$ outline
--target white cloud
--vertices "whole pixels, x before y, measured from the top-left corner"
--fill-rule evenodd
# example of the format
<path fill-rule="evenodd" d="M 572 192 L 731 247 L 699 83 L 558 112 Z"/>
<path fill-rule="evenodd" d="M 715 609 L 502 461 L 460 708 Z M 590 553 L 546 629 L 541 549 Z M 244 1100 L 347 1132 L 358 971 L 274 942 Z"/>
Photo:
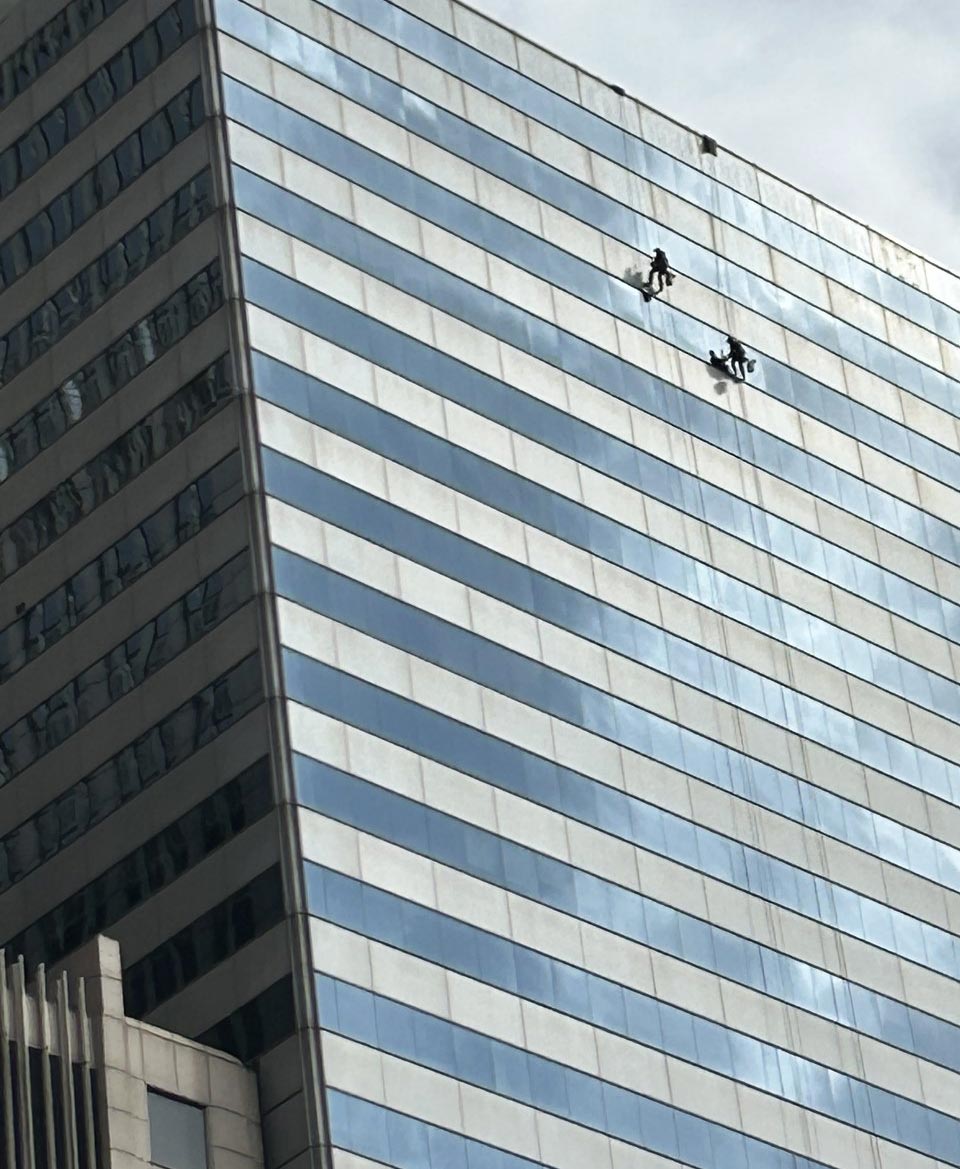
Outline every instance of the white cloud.
<path fill-rule="evenodd" d="M 956 0 L 720 0 L 538 0 L 470 0 L 476 7 L 603 77 L 619 83 L 644 102 L 716 138 L 721 144 L 949 267 L 960 271 L 960 137 L 957 98 L 960 93 L 960 3 Z"/>

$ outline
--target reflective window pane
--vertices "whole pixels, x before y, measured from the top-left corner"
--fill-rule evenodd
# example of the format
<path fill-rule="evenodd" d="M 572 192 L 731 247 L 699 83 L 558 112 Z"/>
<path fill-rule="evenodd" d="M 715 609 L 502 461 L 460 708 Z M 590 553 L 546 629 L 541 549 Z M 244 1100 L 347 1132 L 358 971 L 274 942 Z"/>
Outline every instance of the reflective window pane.
<path fill-rule="evenodd" d="M 126 47 L 59 104 L 46 118 L 41 126 L 35 126 L 4 154 L 9 157 L 5 167 L 0 160 L 0 197 L 7 195 L 20 183 L 32 175 L 55 153 L 84 130 L 97 117 L 123 96 L 167 55 L 192 36 L 196 29 L 195 9 L 191 0 L 177 0 L 164 14 L 145 29 Z M 11 84 L 8 74 L 0 64 L 0 109 L 29 86 L 38 74 L 34 71 Z M 98 18 L 77 29 L 71 37 L 64 37 L 58 53 L 66 52 L 98 23 Z M 159 40 L 157 27 L 162 20 L 169 31 L 164 43 Z M 30 40 L 24 48 L 29 56 L 35 55 L 28 48 Z M 73 8 L 78 8 L 83 0 L 74 0 Z M 130 68 L 130 61 L 139 62 L 139 71 L 136 64 Z"/>
<path fill-rule="evenodd" d="M 106 207 L 145 168 L 162 157 L 200 125 L 204 117 L 202 85 L 198 79 L 174 98 L 146 124 L 135 131 L 107 156 L 0 246 L 0 291 L 12 283 L 45 257 L 98 211 Z M 130 166 L 131 157 L 140 161 L 137 167 Z M 1 262 L 5 253 L 11 257 L 8 263 Z"/>
<path fill-rule="evenodd" d="M 169 1097 L 149 1089 L 147 1093 L 150 1145 L 150 1162 L 161 1169 L 206 1169 L 206 1128 L 203 1108 Z"/>
<path fill-rule="evenodd" d="M 26 512 L 0 532 L 0 579 L 10 576 L 106 500 L 115 495 L 146 468 L 164 455 L 221 408 L 233 393 L 227 358 L 223 357 L 208 368 L 70 477 L 62 482 Z"/>
<path fill-rule="evenodd" d="M 212 211 L 214 197 L 211 173 L 205 170 L 183 187 L 147 219 L 136 226 L 96 261 L 79 273 L 43 305 L 0 340 L 0 387 L 9 381 L 55 344 L 81 321 L 93 314 L 107 299 L 132 280 L 148 265 L 166 253 Z M 84 218 L 82 199 L 75 209 L 75 215 Z M 90 199 L 96 199 L 91 187 Z"/>
<path fill-rule="evenodd" d="M 217 258 L 153 311 L 137 323 L 86 366 L 66 379 L 59 388 L 11 426 L 7 433 L 0 433 L 0 483 L 9 477 L 148 367 L 223 304 L 222 268 Z"/>
<path fill-rule="evenodd" d="M 30 971 L 41 962 L 52 965 L 118 920 L 218 848 L 267 815 L 273 806 L 268 763 L 263 758 L 214 793 L 9 941 L 10 949 L 23 955 Z M 96 786 L 96 797 L 108 791 L 112 783 L 103 782 Z"/>
<path fill-rule="evenodd" d="M 167 662 L 246 603 L 251 595 L 250 565 L 246 553 L 241 553 L 190 591 L 27 714 L 0 733 L 0 787 L 61 744 L 85 724 L 162 667 Z"/>

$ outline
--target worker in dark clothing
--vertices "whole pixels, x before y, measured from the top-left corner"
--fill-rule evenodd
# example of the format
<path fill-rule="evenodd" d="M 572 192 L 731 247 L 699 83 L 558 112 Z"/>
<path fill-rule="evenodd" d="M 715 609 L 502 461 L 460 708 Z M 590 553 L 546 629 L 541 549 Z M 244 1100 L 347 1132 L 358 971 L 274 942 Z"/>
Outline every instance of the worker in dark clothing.
<path fill-rule="evenodd" d="M 710 350 L 709 354 L 711 366 L 741 382 L 745 380 L 747 373 L 753 372 L 756 364 L 753 359 L 749 359 L 742 343 L 732 336 L 727 336 L 728 352 L 719 355 Z"/>
<path fill-rule="evenodd" d="M 729 334 L 726 339 L 729 347 L 728 353 L 724 355 L 724 360 L 728 361 L 734 376 L 742 381 L 746 379 L 747 363 L 747 353 L 741 342 Z"/>
<path fill-rule="evenodd" d="M 657 276 L 658 284 L 656 294 L 661 293 L 666 285 L 672 282 L 672 273 L 670 272 L 668 259 L 664 251 L 659 248 L 655 248 L 652 259 L 650 273 L 646 284 L 653 294 L 654 277 Z"/>

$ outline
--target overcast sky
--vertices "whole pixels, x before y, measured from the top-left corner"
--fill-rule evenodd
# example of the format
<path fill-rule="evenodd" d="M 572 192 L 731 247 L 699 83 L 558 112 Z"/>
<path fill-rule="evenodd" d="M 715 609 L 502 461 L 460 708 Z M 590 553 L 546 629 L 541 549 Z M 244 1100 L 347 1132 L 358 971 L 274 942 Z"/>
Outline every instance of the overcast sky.
<path fill-rule="evenodd" d="M 713 137 L 733 151 L 960 272 L 960 0 L 469 0 L 474 6 L 590 70 L 619 83 L 640 100 Z"/>

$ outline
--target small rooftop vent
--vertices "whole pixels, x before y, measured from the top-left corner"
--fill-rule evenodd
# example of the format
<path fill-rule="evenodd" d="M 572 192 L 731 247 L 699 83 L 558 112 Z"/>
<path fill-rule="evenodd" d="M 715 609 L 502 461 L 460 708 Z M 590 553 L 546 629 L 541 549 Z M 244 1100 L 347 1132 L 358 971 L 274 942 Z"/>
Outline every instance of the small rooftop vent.
<path fill-rule="evenodd" d="M 702 135 L 701 140 L 701 153 L 716 156 L 718 152 L 718 145 L 715 139 L 707 135 Z"/>

